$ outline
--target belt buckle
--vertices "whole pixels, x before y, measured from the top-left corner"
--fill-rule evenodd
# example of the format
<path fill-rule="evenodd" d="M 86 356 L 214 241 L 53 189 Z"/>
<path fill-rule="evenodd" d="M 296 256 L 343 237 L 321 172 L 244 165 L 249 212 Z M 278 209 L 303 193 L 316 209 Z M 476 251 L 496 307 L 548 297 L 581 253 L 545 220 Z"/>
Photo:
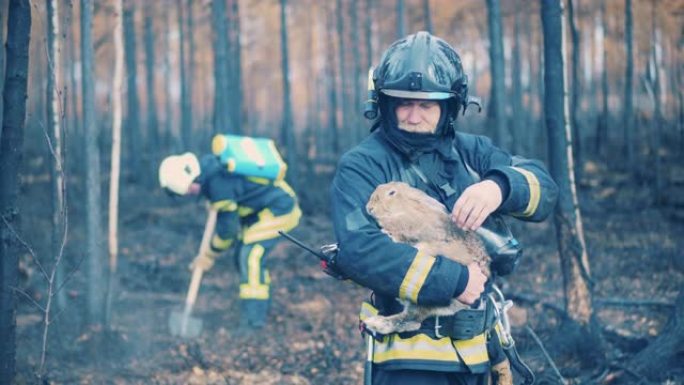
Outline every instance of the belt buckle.
<path fill-rule="evenodd" d="M 436 337 L 438 338 L 442 338 L 447 337 L 442 335 L 441 335 L 439 331 L 442 327 L 439 322 L 439 316 L 438 314 L 435 318 L 434 332 Z"/>

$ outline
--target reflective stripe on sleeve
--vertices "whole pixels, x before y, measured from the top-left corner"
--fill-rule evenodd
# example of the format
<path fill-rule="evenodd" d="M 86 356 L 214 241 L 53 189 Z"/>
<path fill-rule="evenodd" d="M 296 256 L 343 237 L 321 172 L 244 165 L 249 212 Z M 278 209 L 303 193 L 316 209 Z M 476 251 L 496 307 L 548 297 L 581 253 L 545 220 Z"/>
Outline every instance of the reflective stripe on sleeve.
<path fill-rule="evenodd" d="M 399 297 L 402 298 L 409 299 L 411 302 L 416 303 L 420 291 L 430 270 L 435 262 L 435 258 L 431 256 L 426 255 L 419 251 L 416 255 L 407 272 L 401 284 L 399 291 Z"/>
<path fill-rule="evenodd" d="M 529 190 L 529 201 L 527 207 L 521 213 L 517 213 L 518 216 L 528 217 L 533 215 L 537 209 L 540 202 L 541 194 L 541 190 L 539 181 L 535 175 L 531 172 L 522 168 L 518 167 L 510 167 L 514 170 L 522 174 L 526 179 L 528 184 Z"/>

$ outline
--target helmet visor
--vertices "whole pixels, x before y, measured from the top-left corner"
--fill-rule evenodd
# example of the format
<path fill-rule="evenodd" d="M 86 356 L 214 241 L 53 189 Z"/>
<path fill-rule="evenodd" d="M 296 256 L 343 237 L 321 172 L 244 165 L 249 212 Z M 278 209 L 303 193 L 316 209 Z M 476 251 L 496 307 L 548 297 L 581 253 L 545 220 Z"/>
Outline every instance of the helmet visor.
<path fill-rule="evenodd" d="M 454 96 L 454 94 L 446 92 L 438 92 L 416 91 L 412 91 L 389 89 L 382 89 L 381 92 L 386 95 L 399 98 L 411 99 L 434 100 L 443 100 L 448 99 Z"/>

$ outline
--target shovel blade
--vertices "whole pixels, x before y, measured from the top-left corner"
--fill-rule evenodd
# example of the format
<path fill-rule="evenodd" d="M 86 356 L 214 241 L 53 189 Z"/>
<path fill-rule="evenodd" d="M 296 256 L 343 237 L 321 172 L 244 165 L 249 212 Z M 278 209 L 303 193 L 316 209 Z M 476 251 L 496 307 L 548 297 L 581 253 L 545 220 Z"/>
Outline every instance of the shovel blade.
<path fill-rule="evenodd" d="M 187 338 L 194 338 L 199 336 L 202 330 L 203 323 L 201 319 L 191 316 L 185 312 L 181 311 L 173 311 L 170 316 L 169 321 L 169 328 L 172 335 Z"/>

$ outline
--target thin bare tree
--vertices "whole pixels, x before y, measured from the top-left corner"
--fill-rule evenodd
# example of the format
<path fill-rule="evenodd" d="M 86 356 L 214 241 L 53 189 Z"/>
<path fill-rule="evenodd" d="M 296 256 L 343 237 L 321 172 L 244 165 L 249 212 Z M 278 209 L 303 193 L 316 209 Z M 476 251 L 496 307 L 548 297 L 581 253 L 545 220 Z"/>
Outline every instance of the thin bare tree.
<path fill-rule="evenodd" d="M 64 159 L 64 126 L 61 124 L 63 120 L 64 93 L 60 87 L 61 83 L 61 60 L 59 2 L 55 0 L 49 0 L 47 4 L 47 36 L 48 72 L 46 94 L 47 123 L 51 145 L 51 149 L 54 155 L 49 157 L 51 161 L 52 222 L 51 243 L 51 254 L 54 259 L 59 255 L 61 250 L 64 231 L 65 199 L 63 188 L 64 184 L 63 171 Z M 66 306 L 66 297 L 64 291 L 59 291 L 57 301 L 60 307 Z M 57 264 L 57 279 L 61 282 L 64 278 L 64 269 L 62 264 Z"/>
<path fill-rule="evenodd" d="M 502 28 L 500 5 L 499 0 L 487 0 L 488 19 L 488 24 L 490 43 L 489 51 L 492 86 L 490 95 L 489 111 L 489 115 L 492 120 L 494 133 L 497 144 L 503 147 L 507 147 L 509 143 L 508 133 L 506 129 L 505 73 L 503 47 Z"/>
<path fill-rule="evenodd" d="M 298 172 L 297 153 L 292 114 L 289 61 L 288 40 L 287 0 L 280 0 L 280 20 L 281 24 L 280 28 L 281 42 L 281 62 L 283 85 L 283 109 L 282 136 L 286 149 L 286 153 L 288 161 L 288 178 L 294 189 L 298 188 Z"/>
<path fill-rule="evenodd" d="M 83 124 L 85 139 L 86 179 L 85 183 L 86 197 L 86 252 L 88 264 L 87 276 L 88 288 L 88 302 L 87 311 L 88 319 L 91 324 L 105 324 L 105 288 L 102 278 L 105 274 L 102 226 L 102 218 L 100 206 L 101 200 L 101 181 L 100 150 L 98 144 L 99 131 L 95 117 L 95 95 L 94 52 L 92 36 L 93 6 L 93 0 L 81 0 L 81 41 L 82 65 Z"/>
<path fill-rule="evenodd" d="M 124 59 L 123 7 L 122 0 L 115 0 L 114 4 L 115 12 L 115 19 L 113 35 L 115 59 L 112 86 L 112 129 L 111 162 L 109 194 L 108 236 L 109 270 L 105 319 L 107 326 L 111 325 L 112 313 L 112 304 L 117 286 L 118 248 L 118 214 L 121 148 L 122 115 Z"/>

